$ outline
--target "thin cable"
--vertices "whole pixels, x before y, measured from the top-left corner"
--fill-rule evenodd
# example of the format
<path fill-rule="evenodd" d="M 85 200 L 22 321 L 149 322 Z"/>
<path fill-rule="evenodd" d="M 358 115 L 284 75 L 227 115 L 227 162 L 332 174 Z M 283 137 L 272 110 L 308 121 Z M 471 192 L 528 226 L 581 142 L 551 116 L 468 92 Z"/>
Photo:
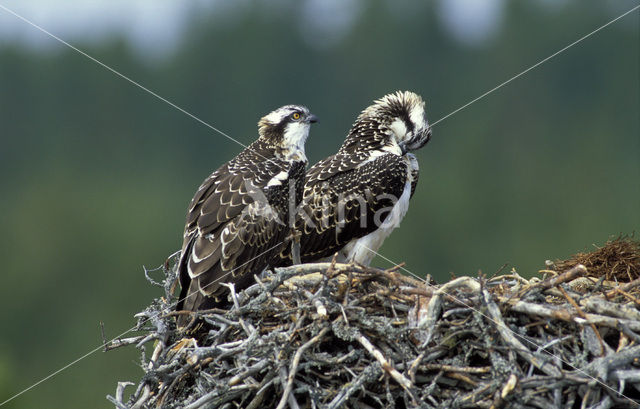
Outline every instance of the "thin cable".
<path fill-rule="evenodd" d="M 4 10 L 54 39 L 82 55 L 106 69 L 141 89 L 160 100 L 209 128 L 213 130 L 221 135 L 247 149 L 249 149 L 248 146 L 194 115 L 167 99 L 161 96 L 111 67 L 74 46 L 33 22 L 1 4 L 0 5 L 0 9 Z M 251 150 L 268 161 L 272 161 L 259 153 Z"/>
<path fill-rule="evenodd" d="M 637 6 L 619 16 L 580 38 L 549 56 L 502 83 L 462 106 L 434 122 L 430 125 L 433 126 L 462 110 L 481 99 L 487 96 L 500 88 L 516 79 L 537 67 L 570 48 L 615 22 L 636 10 L 640 7 L 638 4 Z"/>
<path fill-rule="evenodd" d="M 159 312 L 154 315 L 149 316 L 142 320 L 134 326 L 113 338 L 107 342 L 102 344 L 55 371 L 2 402 L 0 404 L 2 406 L 39 385 L 44 382 L 60 373 L 103 348 L 114 341 L 135 330 L 150 320 L 158 317 L 162 314 Z M 225 278 L 230 274 L 254 260 L 281 245 L 287 240 L 284 240 L 261 253 L 208 284 L 204 288 L 216 283 Z M 190 296 L 197 293 L 200 290 L 196 290 L 182 298 L 177 300 L 169 305 L 169 308 L 174 308 L 179 302 L 184 300 Z"/>
<path fill-rule="evenodd" d="M 100 345 L 99 347 L 90 351 L 59 369 L 43 378 L 32 385 L 28 387 L 16 394 L 10 397 L 4 401 L 0 403 L 0 406 L 2 406 L 39 385 L 44 382 L 60 373 L 96 352 L 104 347 L 104 345 Z M 130 330 L 123 333 L 124 334 L 130 332 Z M 110 341 L 112 341 L 119 337 L 117 337 Z"/>
<path fill-rule="evenodd" d="M 180 107 L 138 83 L 65 41 L 10 9 L 0 3 L 0 8 L 4 10 L 37 29 L 105 68 L 143 90 L 204 125 L 242 146 L 248 148 L 247 146 Z M 481 99 L 552 58 L 618 20 L 634 11 L 640 7 L 639 5 L 630 10 L 579 39 L 515 76 L 490 90 L 454 111 L 434 122 L 433 126 Z M 0 406 L 5 404 L 56 375 L 103 348 L 105 344 L 101 344 L 100 346 L 73 361 L 1 403 Z M 108 341 L 113 341 L 134 330 L 139 326 L 137 325 Z M 402 269 L 417 278 L 421 278 L 403 267 Z M 226 274 L 210 284 L 212 284 L 226 277 L 231 271 Z M 373 252 L 390 262 L 392 261 L 376 252 Z M 598 382 L 611 389 L 609 386 L 593 378 Z M 269 251 L 277 246 L 275 246 L 266 251 Z M 145 320 L 150 320 L 150 316 Z M 635 402 L 625 396 L 628 399 L 635 403 Z"/>
<path fill-rule="evenodd" d="M 248 146 L 235 139 L 224 132 L 199 118 L 167 99 L 161 96 L 111 67 L 74 46 L 26 18 L 1 4 L 0 9 L 4 10 L 61 43 L 113 73 L 183 113 L 202 124 L 215 131 L 221 135 L 247 149 L 251 149 Z M 0 403 L 0 406 L 2 406 L 72 366 L 103 348 L 104 344 L 101 345 L 92 350 L 57 370 L 25 389 Z M 235 270 L 250 262 L 283 243 L 283 241 L 239 266 L 207 285 L 211 285 L 225 278 Z M 117 339 L 136 329 L 139 324 L 120 334 L 109 341 L 112 342 Z M 268 161 L 273 161 L 258 152 L 253 151 L 258 155 Z M 153 317 L 148 317 L 141 322 L 144 323 Z M 182 300 L 178 300 L 171 306 L 173 307 Z M 196 292 L 186 295 L 185 299 Z"/>

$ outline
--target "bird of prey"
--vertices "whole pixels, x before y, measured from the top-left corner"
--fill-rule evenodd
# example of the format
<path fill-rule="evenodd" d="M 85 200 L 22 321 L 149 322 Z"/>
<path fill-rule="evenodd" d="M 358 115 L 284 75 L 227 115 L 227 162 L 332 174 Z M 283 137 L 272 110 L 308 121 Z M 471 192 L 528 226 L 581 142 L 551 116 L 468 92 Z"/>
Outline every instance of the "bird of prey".
<path fill-rule="evenodd" d="M 415 191 L 419 170 L 417 158 L 410 152 L 423 147 L 431 138 L 431 131 L 425 115 L 425 105 L 420 95 L 407 91 L 389 94 L 376 101 L 359 115 L 344 142 L 337 153 L 319 162 L 309 169 L 306 176 L 302 203 L 296 217 L 295 228 L 299 236 L 300 258 L 302 262 L 328 261 L 338 251 L 338 261 L 354 262 L 368 265 L 383 242 L 400 223 L 408 209 L 410 199 Z M 285 248 L 277 255 L 274 264 L 281 266 L 291 265 L 294 261 L 291 248 Z"/>
<path fill-rule="evenodd" d="M 231 282 L 239 289 L 247 287 L 252 281 L 254 274 L 260 274 L 268 265 L 273 256 L 281 251 L 290 233 L 289 214 L 301 200 L 307 161 L 305 154 L 304 145 L 309 133 L 310 124 L 318 120 L 305 106 L 288 105 L 277 109 L 265 116 L 258 122 L 259 138 L 233 159 L 223 165 L 205 179 L 195 194 L 188 208 L 182 248 L 178 269 L 181 287 L 180 297 L 176 309 L 194 311 L 211 308 L 225 302 L 221 297 L 228 291 L 223 283 Z M 186 316 L 180 316 L 178 325 L 184 326 L 188 322 Z M 290 199 L 295 202 L 290 206 Z"/>

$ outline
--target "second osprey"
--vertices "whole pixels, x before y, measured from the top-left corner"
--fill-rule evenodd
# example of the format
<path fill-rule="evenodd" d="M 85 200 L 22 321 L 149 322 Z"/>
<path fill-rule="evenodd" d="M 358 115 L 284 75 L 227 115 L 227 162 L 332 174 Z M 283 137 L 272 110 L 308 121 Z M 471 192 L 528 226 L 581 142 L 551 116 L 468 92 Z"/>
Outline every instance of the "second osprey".
<path fill-rule="evenodd" d="M 368 265 L 385 239 L 398 226 L 408 210 L 409 201 L 417 185 L 419 169 L 416 157 L 409 152 L 423 147 L 431 138 L 431 131 L 425 115 L 424 103 L 421 97 L 413 92 L 405 91 L 387 95 L 376 101 L 359 115 L 338 152 L 314 165 L 306 174 L 302 205 L 298 213 L 294 227 L 300 236 L 300 258 L 303 263 L 328 260 L 338 251 L 338 260 Z M 277 256 L 276 265 L 292 265 L 291 246 Z"/>

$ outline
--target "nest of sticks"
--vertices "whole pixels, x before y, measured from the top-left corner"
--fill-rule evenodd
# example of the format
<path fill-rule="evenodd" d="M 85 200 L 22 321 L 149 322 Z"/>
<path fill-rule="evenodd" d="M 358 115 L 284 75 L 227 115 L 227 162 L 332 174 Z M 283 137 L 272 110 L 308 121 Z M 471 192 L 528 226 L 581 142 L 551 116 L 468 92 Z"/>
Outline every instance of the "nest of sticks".
<path fill-rule="evenodd" d="M 175 280 L 175 269 L 165 265 L 162 285 L 167 293 L 137 316 L 139 336 L 107 342 L 105 350 L 134 344 L 142 350 L 141 365 L 145 373 L 137 384 L 119 381 L 115 395 L 107 397 L 118 408 L 416 408 L 612 408 L 639 407 L 640 397 L 640 243 L 629 238 L 617 238 L 592 253 L 576 255 L 577 260 L 549 263 L 542 276 L 527 280 L 514 272 L 492 277 L 460 277 L 442 285 L 432 285 L 399 272 L 401 266 L 386 270 L 354 265 L 330 263 L 307 264 L 279 269 L 238 294 L 230 287 L 231 308 L 198 312 L 188 330 L 176 330 L 172 287 Z"/>

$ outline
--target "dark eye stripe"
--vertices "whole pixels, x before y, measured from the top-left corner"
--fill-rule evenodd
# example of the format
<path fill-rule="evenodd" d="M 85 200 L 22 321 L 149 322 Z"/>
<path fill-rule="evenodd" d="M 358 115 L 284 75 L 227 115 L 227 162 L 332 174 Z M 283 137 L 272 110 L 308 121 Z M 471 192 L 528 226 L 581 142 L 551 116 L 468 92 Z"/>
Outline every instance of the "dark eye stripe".
<path fill-rule="evenodd" d="M 412 132 L 414 129 L 415 125 L 411 120 L 408 112 L 403 112 L 403 115 L 402 113 L 401 118 L 405 124 L 408 132 Z"/>

